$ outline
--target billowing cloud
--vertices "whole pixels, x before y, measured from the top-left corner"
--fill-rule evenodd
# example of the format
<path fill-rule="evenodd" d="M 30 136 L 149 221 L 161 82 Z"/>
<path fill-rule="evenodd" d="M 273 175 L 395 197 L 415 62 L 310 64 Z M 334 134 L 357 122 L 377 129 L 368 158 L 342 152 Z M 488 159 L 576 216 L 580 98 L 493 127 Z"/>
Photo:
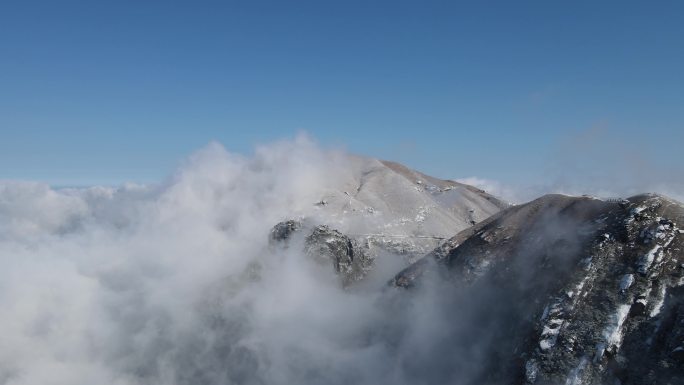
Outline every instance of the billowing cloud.
<path fill-rule="evenodd" d="M 271 356 L 285 352 L 267 351 L 263 358 L 238 352 L 259 352 L 266 340 L 270 346 L 279 346 L 278 336 L 266 339 L 269 330 L 279 323 L 305 326 L 306 312 L 331 309 L 326 292 L 314 287 L 305 265 L 294 264 L 299 255 L 278 255 L 265 247 L 269 227 L 286 216 L 301 212 L 317 199 L 317 188 L 327 184 L 340 159 L 333 153 L 323 152 L 305 136 L 292 141 L 285 141 L 258 148 L 250 158 L 229 153 L 219 144 L 211 144 L 188 159 L 172 177 L 157 186 L 126 185 L 118 188 L 97 187 L 80 190 L 55 190 L 40 183 L 0 182 L 0 305 L 4 309 L 0 322 L 0 383 L 14 384 L 171 383 L 215 383 L 222 374 L 231 378 L 254 365 L 279 365 Z M 262 263 L 264 279 L 254 288 L 243 290 L 250 268 Z M 344 300 L 350 299 L 330 286 L 330 291 Z M 303 318 L 297 322 L 285 322 L 296 315 Z M 216 380 L 190 381 L 216 375 Z M 263 328 L 259 335 L 247 329 Z"/>
<path fill-rule="evenodd" d="M 349 167 L 347 155 L 321 149 L 305 136 L 258 147 L 250 157 L 230 153 L 214 142 L 187 159 L 172 177 L 154 186 L 129 185 L 56 190 L 39 183 L 0 181 L 0 331 L 0 385 L 89 384 L 362 384 L 471 383 L 488 357 L 483 347 L 492 345 L 487 328 L 476 327 L 482 318 L 496 322 L 491 314 L 486 290 L 455 291 L 437 282 L 411 292 L 386 288 L 385 282 L 402 266 L 393 255 L 382 256 L 366 284 L 343 289 L 329 266 L 321 266 L 303 255 L 300 238 L 287 248 L 273 247 L 267 243 L 269 229 L 284 218 L 316 214 L 313 203 Z M 506 187 L 487 181 L 467 180 L 496 194 L 508 195 Z"/>
<path fill-rule="evenodd" d="M 55 190 L 41 183 L 0 182 L 0 305 L 0 384 L 14 385 L 79 384 L 279 384 L 408 383 L 407 364 L 413 361 L 410 347 L 424 346 L 427 341 L 418 335 L 435 333 L 424 321 L 443 322 L 428 316 L 429 301 L 417 308 L 390 305 L 397 292 L 385 289 L 387 280 L 404 265 L 389 255 L 378 259 L 377 268 L 364 285 L 343 289 L 330 266 L 322 266 L 304 255 L 296 243 L 285 249 L 268 245 L 269 228 L 284 218 L 315 214 L 314 204 L 337 176 L 349 168 L 347 155 L 321 149 L 304 136 L 256 148 L 252 156 L 235 155 L 214 142 L 187 159 L 175 174 L 159 184 Z"/>

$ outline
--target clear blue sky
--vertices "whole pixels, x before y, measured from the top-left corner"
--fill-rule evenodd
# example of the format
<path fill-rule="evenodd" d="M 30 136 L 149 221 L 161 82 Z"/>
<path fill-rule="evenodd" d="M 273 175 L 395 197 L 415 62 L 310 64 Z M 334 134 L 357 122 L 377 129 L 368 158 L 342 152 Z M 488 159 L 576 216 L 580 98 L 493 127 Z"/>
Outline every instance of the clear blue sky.
<path fill-rule="evenodd" d="M 584 144 L 610 143 L 617 157 L 637 155 L 647 163 L 662 166 L 684 163 L 684 1 L 271 1 L 1 1 L 0 5 L 0 179 L 32 179 L 57 184 L 119 183 L 127 180 L 143 182 L 159 180 L 173 170 L 180 159 L 213 139 L 221 142 L 230 150 L 249 154 L 254 144 L 290 136 L 303 129 L 325 146 L 345 146 L 349 151 L 399 161 L 440 177 L 478 176 L 503 180 L 541 178 L 552 164 L 572 163 L 583 156 Z"/>

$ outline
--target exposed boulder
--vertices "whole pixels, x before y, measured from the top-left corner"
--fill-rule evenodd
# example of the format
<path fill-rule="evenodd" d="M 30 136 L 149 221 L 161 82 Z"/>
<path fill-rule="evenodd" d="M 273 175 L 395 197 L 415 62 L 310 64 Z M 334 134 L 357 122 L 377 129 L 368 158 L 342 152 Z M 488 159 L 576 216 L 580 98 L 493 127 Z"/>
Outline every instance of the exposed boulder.
<path fill-rule="evenodd" d="M 341 278 L 344 286 L 363 279 L 373 265 L 373 260 L 369 255 L 356 241 L 336 230 L 325 225 L 321 225 L 314 228 L 311 234 L 307 236 L 305 250 L 308 255 L 319 261 L 324 262 L 331 261 L 335 270 Z"/>
<path fill-rule="evenodd" d="M 364 278 L 372 267 L 374 259 L 368 249 L 356 240 L 326 225 L 321 225 L 306 229 L 302 222 L 295 220 L 286 220 L 275 225 L 270 232 L 269 241 L 271 245 L 281 244 L 287 247 L 294 234 L 301 231 L 308 232 L 304 244 L 304 252 L 318 263 L 331 264 L 335 271 L 339 276 L 344 287 Z"/>
<path fill-rule="evenodd" d="M 291 237 L 294 233 L 302 229 L 302 222 L 295 220 L 287 220 L 277 224 L 271 229 L 269 237 L 269 242 L 272 244 L 278 242 L 287 242 Z"/>

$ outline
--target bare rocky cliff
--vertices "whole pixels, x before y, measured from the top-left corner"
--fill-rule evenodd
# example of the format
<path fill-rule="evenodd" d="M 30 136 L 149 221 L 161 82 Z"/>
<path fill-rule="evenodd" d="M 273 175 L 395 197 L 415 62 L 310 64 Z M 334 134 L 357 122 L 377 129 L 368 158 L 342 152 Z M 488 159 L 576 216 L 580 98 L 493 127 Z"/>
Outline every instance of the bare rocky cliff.
<path fill-rule="evenodd" d="M 684 384 L 684 243 L 678 223 L 684 223 L 684 207 L 679 203 L 659 195 L 642 195 L 624 199 L 606 201 L 593 198 L 548 195 L 524 205 L 512 207 L 457 235 L 424 258 L 397 275 L 391 284 L 399 287 L 415 288 L 435 279 L 448 282 L 453 291 L 477 293 L 486 304 L 462 308 L 491 329 L 470 331 L 488 342 L 477 346 L 492 358 L 475 377 L 479 383 L 506 384 Z"/>

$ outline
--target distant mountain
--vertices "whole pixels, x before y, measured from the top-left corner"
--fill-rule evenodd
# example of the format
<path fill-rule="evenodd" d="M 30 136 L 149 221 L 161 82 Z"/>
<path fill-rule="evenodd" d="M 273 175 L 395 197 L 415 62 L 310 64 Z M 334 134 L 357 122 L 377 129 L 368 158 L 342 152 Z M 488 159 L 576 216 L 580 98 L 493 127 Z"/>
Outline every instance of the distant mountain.
<path fill-rule="evenodd" d="M 387 247 L 397 252 L 420 256 L 432 249 L 444 239 L 489 217 L 510 205 L 484 191 L 468 185 L 449 180 L 441 180 L 410 169 L 398 163 L 351 155 L 348 160 L 348 166 L 335 177 L 336 182 L 321 191 L 320 200 L 314 203 L 318 209 L 311 214 L 315 222 L 328 225 L 354 238 L 365 240 L 373 244 Z"/>
<path fill-rule="evenodd" d="M 684 384 L 684 238 L 678 224 L 684 223 L 684 205 L 660 195 L 640 195 L 625 199 L 602 200 L 589 197 L 546 195 L 529 203 L 509 208 L 453 237 L 422 259 L 398 274 L 392 282 L 393 286 L 415 289 L 438 282 L 447 283 L 440 289 L 446 314 L 453 316 L 452 330 L 445 331 L 445 344 L 454 343 L 453 350 L 474 352 L 486 358 L 468 383 L 485 384 Z M 472 358 L 454 355 L 453 361 L 437 368 L 444 371 Z"/>
<path fill-rule="evenodd" d="M 289 218 L 274 226 L 271 235 L 271 241 L 286 241 L 297 234 L 304 236 L 306 253 L 319 260 L 330 260 L 345 286 L 364 278 L 373 267 L 375 258 L 379 252 L 403 255 L 409 263 L 431 250 L 453 234 L 476 224 L 510 205 L 484 191 L 468 185 L 448 180 L 441 180 L 410 169 L 398 163 L 362 157 L 349 157 L 349 166 L 336 178 L 337 182 L 324 190 L 311 215 L 298 218 Z M 320 253 L 325 258 L 316 258 Z"/>

